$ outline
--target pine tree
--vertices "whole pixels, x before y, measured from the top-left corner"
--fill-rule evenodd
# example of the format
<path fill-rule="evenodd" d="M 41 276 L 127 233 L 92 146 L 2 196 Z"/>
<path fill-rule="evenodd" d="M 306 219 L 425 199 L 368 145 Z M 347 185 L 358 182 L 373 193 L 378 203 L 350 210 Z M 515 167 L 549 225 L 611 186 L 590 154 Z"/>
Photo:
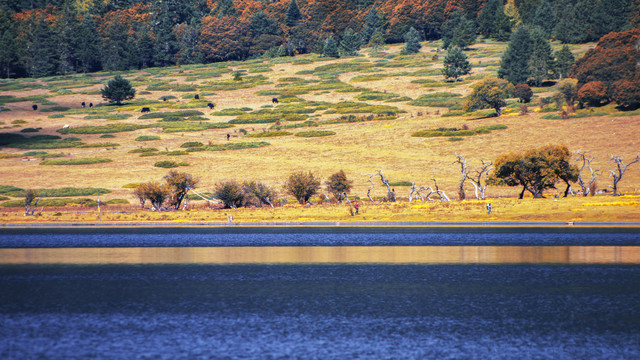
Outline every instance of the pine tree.
<path fill-rule="evenodd" d="M 492 38 L 501 41 L 508 39 L 511 29 L 511 23 L 509 18 L 504 11 L 504 6 L 501 0 L 488 0 L 483 7 L 478 17 L 479 32 L 487 38 Z"/>
<path fill-rule="evenodd" d="M 41 17 L 37 22 L 34 36 L 34 42 L 32 50 L 33 59 L 32 66 L 30 70 L 30 75 L 33 77 L 41 77 L 54 75 L 57 69 L 58 61 L 56 48 L 55 35 L 44 17 Z"/>
<path fill-rule="evenodd" d="M 233 16 L 233 17 L 237 16 L 237 11 L 234 5 L 233 0 L 218 0 L 218 9 L 217 16 L 220 18 L 227 16 Z"/>
<path fill-rule="evenodd" d="M 512 28 L 516 28 L 522 24 L 522 20 L 518 8 L 515 3 L 515 0 L 508 0 L 504 8 L 505 15 L 509 18 L 511 25 Z"/>
<path fill-rule="evenodd" d="M 357 55 L 357 51 L 361 49 L 361 41 L 359 35 L 354 31 L 350 28 L 347 28 L 344 33 L 341 41 L 340 42 L 339 49 L 340 57 L 346 57 L 353 56 Z"/>
<path fill-rule="evenodd" d="M 579 0 L 574 7 L 576 32 L 579 36 L 575 41 L 580 43 L 597 40 L 599 37 L 596 33 L 597 27 L 595 23 L 596 21 L 593 12 L 597 5 L 597 0 Z"/>
<path fill-rule="evenodd" d="M 101 90 L 101 94 L 102 98 L 108 101 L 117 105 L 121 105 L 122 101 L 126 100 L 130 100 L 134 98 L 136 90 L 132 87 L 130 82 L 126 79 L 122 78 L 120 75 L 116 75 L 113 79 L 109 81 L 107 85 Z"/>
<path fill-rule="evenodd" d="M 564 45 L 561 50 L 558 50 L 555 54 L 555 59 L 556 57 L 555 63 L 554 74 L 561 80 L 567 77 L 570 68 L 575 62 L 575 58 L 567 45 Z"/>
<path fill-rule="evenodd" d="M 471 66 L 466 55 L 460 48 L 456 46 L 451 46 L 448 50 L 445 56 L 444 61 L 444 67 L 442 72 L 446 79 L 453 78 L 455 83 L 460 76 L 468 74 L 471 70 Z"/>
<path fill-rule="evenodd" d="M 334 38 L 330 37 L 325 41 L 323 49 L 323 54 L 324 56 L 337 58 L 340 56 L 339 53 L 338 46 Z"/>
<path fill-rule="evenodd" d="M 547 38 L 549 38 L 556 24 L 556 15 L 553 9 L 547 0 L 542 0 L 538 6 L 535 12 L 534 16 L 532 20 L 532 24 L 539 27 L 543 29 L 545 34 Z"/>
<path fill-rule="evenodd" d="M 296 0 L 291 0 L 287 9 L 286 18 L 285 22 L 288 27 L 292 27 L 295 26 L 298 21 L 302 18 L 302 14 L 297 4 Z"/>
<path fill-rule="evenodd" d="M 529 72 L 536 86 L 540 86 L 543 80 L 547 78 L 550 72 L 554 67 L 554 59 L 552 55 L 552 49 L 546 35 L 545 31 L 537 27 L 532 33 L 532 51 L 529 60 Z"/>
<path fill-rule="evenodd" d="M 15 38 L 16 35 L 15 30 L 15 25 L 11 19 L 11 15 L 8 10 L 0 9 L 0 77 L 5 77 L 10 78 L 18 63 L 18 55 L 17 57 L 18 50 Z"/>
<path fill-rule="evenodd" d="M 120 19 L 116 17 L 107 27 L 103 39 L 102 56 L 102 65 L 103 69 L 111 71 L 118 70 L 128 70 L 127 44 L 128 36 L 127 29 Z"/>
<path fill-rule="evenodd" d="M 502 57 L 500 67 L 498 74 L 499 78 L 503 78 L 514 84 L 525 83 L 529 76 L 529 61 L 532 52 L 533 42 L 527 26 L 521 26 L 512 34 L 511 39 L 507 48 Z"/>
<path fill-rule="evenodd" d="M 411 27 L 408 32 L 404 34 L 405 44 L 401 52 L 403 54 L 411 54 L 418 53 L 422 46 L 420 43 L 420 35 L 415 28 Z"/>
<path fill-rule="evenodd" d="M 585 36 L 579 33 L 576 21 L 575 7 L 570 2 L 570 0 L 563 0 L 564 5 L 561 12 L 558 15 L 556 24 L 553 31 L 554 37 L 563 43 L 577 43 Z"/>
<path fill-rule="evenodd" d="M 70 5 L 65 6 L 59 19 L 55 26 L 54 30 L 56 38 L 59 62 L 58 73 L 61 74 L 67 74 L 75 72 L 76 61 L 74 48 L 76 48 L 77 39 L 77 35 L 79 24 L 75 12 Z"/>
<path fill-rule="evenodd" d="M 137 49 L 139 60 L 140 66 L 145 69 L 154 65 L 153 61 L 155 45 L 155 41 L 146 29 L 139 31 L 137 43 Z"/>
<path fill-rule="evenodd" d="M 153 60 L 156 66 L 167 66 L 175 64 L 174 58 L 178 50 L 177 45 L 177 39 L 173 27 L 174 25 L 168 13 L 163 11 L 158 15 L 159 17 L 157 26 L 153 29 L 156 36 L 156 42 L 155 55 Z"/>
<path fill-rule="evenodd" d="M 85 14 L 78 29 L 76 47 L 74 50 L 74 57 L 77 61 L 76 70 L 84 73 L 96 71 L 100 69 L 101 49 L 100 44 L 100 40 L 98 33 L 93 17 L 91 15 Z"/>
<path fill-rule="evenodd" d="M 371 39 L 376 32 L 382 31 L 383 23 L 376 8 L 372 7 L 367 14 L 365 18 L 363 28 L 360 34 L 361 38 L 363 44 L 369 44 L 371 41 Z"/>
<path fill-rule="evenodd" d="M 442 26 L 442 34 L 443 48 L 446 49 L 453 45 L 463 49 L 476 42 L 476 30 L 474 24 L 464 17 L 464 13 L 460 10 L 456 10 Z"/>

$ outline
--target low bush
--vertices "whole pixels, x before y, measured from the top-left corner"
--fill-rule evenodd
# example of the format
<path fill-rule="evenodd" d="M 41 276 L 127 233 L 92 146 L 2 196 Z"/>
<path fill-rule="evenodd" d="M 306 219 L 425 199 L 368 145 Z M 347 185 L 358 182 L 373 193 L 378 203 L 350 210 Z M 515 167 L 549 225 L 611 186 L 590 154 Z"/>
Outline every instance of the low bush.
<path fill-rule="evenodd" d="M 98 138 L 115 138 L 115 135 L 109 134 L 105 134 L 103 135 L 102 135 Z"/>
<path fill-rule="evenodd" d="M 409 104 L 414 106 L 437 107 L 443 107 L 457 110 L 458 106 L 461 109 L 463 101 L 462 95 L 454 93 L 444 92 L 435 92 L 437 93 L 426 94 L 421 96 L 417 99 L 410 102 Z"/>
<path fill-rule="evenodd" d="M 76 146 L 78 148 L 96 148 L 105 147 L 103 148 L 112 147 L 116 147 L 121 145 L 117 143 L 104 142 L 106 143 L 104 143 L 84 144 Z"/>
<path fill-rule="evenodd" d="M 65 134 L 100 134 L 109 133 L 126 132 L 133 131 L 146 128 L 151 127 L 150 125 L 132 124 L 126 124 L 122 123 L 120 124 L 110 124 L 98 126 L 84 126 L 64 128 L 56 130 L 58 133 Z"/>
<path fill-rule="evenodd" d="M 86 119 L 95 119 L 114 120 L 123 120 L 128 118 L 132 116 L 133 115 L 127 114 L 101 114 L 99 115 L 88 115 L 83 118 Z"/>
<path fill-rule="evenodd" d="M 162 139 L 158 136 L 143 135 L 135 138 L 135 141 L 150 141 L 158 140 Z"/>
<path fill-rule="evenodd" d="M 195 141 L 190 141 L 192 142 L 187 142 L 180 145 L 181 148 L 188 148 L 199 147 L 203 147 L 204 145 L 203 143 Z"/>
<path fill-rule="evenodd" d="M 52 160 L 45 160 L 39 163 L 41 165 L 84 165 L 110 162 L 113 160 L 106 158 L 78 158 L 76 159 Z"/>
<path fill-rule="evenodd" d="M 254 148 L 256 148 L 271 145 L 267 142 L 233 142 L 235 143 L 230 143 L 211 145 L 206 146 L 205 149 L 209 151 L 217 151 L 236 150 Z"/>
<path fill-rule="evenodd" d="M 324 130 L 313 130 L 311 131 L 305 131 L 296 133 L 295 136 L 302 137 L 320 137 L 327 136 L 336 135 L 336 132 L 332 131 Z"/>
<path fill-rule="evenodd" d="M 19 131 L 22 133 L 25 133 L 38 132 L 43 128 L 39 127 L 37 128 L 25 128 Z"/>
<path fill-rule="evenodd" d="M 200 111 L 194 110 L 180 110 L 182 111 L 162 112 L 147 113 L 140 116 L 139 119 L 163 119 L 176 117 L 179 118 L 186 118 L 192 116 L 204 115 L 204 113 Z"/>
<path fill-rule="evenodd" d="M 63 112 L 67 111 L 71 109 L 70 107 L 62 106 L 52 106 L 54 107 L 44 108 L 39 111 L 44 112 Z"/>
<path fill-rule="evenodd" d="M 285 131 L 271 131 L 270 132 L 266 132 L 247 134 L 246 137 L 258 138 L 271 137 L 285 136 L 292 135 L 292 133 Z"/>
<path fill-rule="evenodd" d="M 160 151 L 158 149 L 150 147 L 146 147 L 144 148 L 138 148 L 128 151 L 128 153 L 148 153 Z"/>
<path fill-rule="evenodd" d="M 491 131 L 496 130 L 506 129 L 507 125 L 497 124 L 498 125 L 484 126 L 473 129 L 444 128 L 442 128 L 423 130 L 416 132 L 411 135 L 414 137 L 450 137 L 471 136 L 473 135 L 490 133 Z"/>

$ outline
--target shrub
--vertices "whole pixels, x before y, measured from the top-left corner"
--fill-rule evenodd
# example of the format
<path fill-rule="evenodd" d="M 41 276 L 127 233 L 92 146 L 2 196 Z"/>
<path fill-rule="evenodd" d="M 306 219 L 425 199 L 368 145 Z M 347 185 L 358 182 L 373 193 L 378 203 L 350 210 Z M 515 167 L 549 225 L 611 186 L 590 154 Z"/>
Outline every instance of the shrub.
<path fill-rule="evenodd" d="M 451 137 L 470 136 L 478 134 L 484 134 L 489 133 L 494 130 L 499 130 L 508 128 L 507 126 L 502 124 L 497 124 L 495 125 L 479 127 L 475 129 L 471 129 L 445 128 L 441 128 L 424 130 L 418 131 L 412 134 L 413 137 Z"/>
<path fill-rule="evenodd" d="M 38 132 L 43 128 L 39 127 L 37 128 L 25 128 L 20 131 L 22 133 Z"/>
<path fill-rule="evenodd" d="M 204 145 L 203 143 L 195 141 L 191 141 L 193 142 L 187 142 L 180 145 L 181 148 L 188 148 L 199 147 L 203 147 Z"/>
<path fill-rule="evenodd" d="M 621 80 L 613 83 L 613 90 L 612 99 L 619 105 L 624 108 L 628 108 L 633 109 L 640 107 L 640 80 L 635 81 Z"/>
<path fill-rule="evenodd" d="M 242 207 L 244 204 L 244 193 L 242 185 L 236 181 L 232 180 L 218 183 L 214 191 L 214 196 L 223 202 L 225 208 L 233 208 Z"/>
<path fill-rule="evenodd" d="M 82 144 L 75 147 L 80 148 L 88 148 L 107 147 L 116 147 L 121 145 L 117 143 L 111 143 L 107 142 L 105 143 L 86 144 Z"/>
<path fill-rule="evenodd" d="M 115 138 L 115 135 L 109 134 L 105 134 L 103 135 L 102 135 L 98 138 Z"/>
<path fill-rule="evenodd" d="M 82 126 L 70 128 L 64 128 L 56 130 L 58 133 L 65 134 L 97 134 L 112 133 L 133 131 L 150 127 L 149 125 L 131 124 L 106 124 L 108 125 L 94 126 Z"/>
<path fill-rule="evenodd" d="M 284 186 L 285 190 L 296 198 L 300 204 L 306 204 L 311 197 L 316 194 L 320 187 L 320 183 L 311 172 L 306 172 L 301 171 L 290 174 Z"/>
<path fill-rule="evenodd" d="M 591 81 L 582 86 L 578 92 L 578 100 L 582 102 L 586 103 L 592 106 L 598 106 L 604 103 L 608 102 L 607 91 L 607 87 L 603 82 L 599 81 Z"/>
<path fill-rule="evenodd" d="M 135 141 L 151 141 L 158 140 L 162 139 L 158 136 L 154 136 L 144 135 L 143 136 L 139 136 L 135 138 Z"/>
<path fill-rule="evenodd" d="M 271 145 L 267 142 L 238 142 L 236 143 L 229 143 L 213 145 L 209 145 L 205 147 L 206 150 L 211 151 L 216 151 L 235 150 L 253 148 L 261 147 Z"/>
<path fill-rule="evenodd" d="M 44 112 L 63 112 L 67 111 L 71 109 L 70 107 L 62 106 L 52 106 L 54 107 L 44 108 L 39 111 Z"/>
<path fill-rule="evenodd" d="M 51 160 L 45 160 L 39 163 L 42 165 L 81 165 L 94 164 L 110 162 L 113 160 L 105 158 L 79 158 L 77 159 Z"/>
<path fill-rule="evenodd" d="M 144 148 L 138 148 L 128 151 L 128 153 L 148 153 L 157 152 L 158 150 L 159 149 L 148 147 Z"/>
<path fill-rule="evenodd" d="M 519 84 L 514 87 L 514 94 L 519 100 L 519 102 L 525 103 L 529 103 L 533 95 L 533 92 L 529 86 L 530 85 L 524 84 Z"/>
<path fill-rule="evenodd" d="M 346 175 L 342 169 L 339 172 L 332 174 L 329 178 L 325 183 L 327 187 L 327 191 L 332 194 L 336 201 L 340 201 L 343 193 L 348 194 L 352 187 L 353 181 L 348 179 Z"/>
<path fill-rule="evenodd" d="M 179 166 L 179 164 L 174 161 L 168 160 L 161 160 L 163 161 L 159 161 L 154 164 L 155 167 L 166 168 L 174 168 Z"/>
<path fill-rule="evenodd" d="M 327 130 L 315 130 L 311 131 L 305 131 L 296 133 L 295 136 L 302 137 L 320 137 L 327 136 L 336 135 L 336 132 Z"/>
<path fill-rule="evenodd" d="M 274 137 L 292 135 L 292 133 L 285 131 L 269 131 L 271 132 L 254 133 L 246 135 L 246 137 L 258 138 L 269 137 Z"/>
<path fill-rule="evenodd" d="M 173 117 L 181 118 L 185 118 L 189 117 L 194 116 L 204 115 L 204 113 L 200 111 L 194 110 L 181 110 L 183 111 L 165 112 L 161 112 L 149 113 L 141 115 L 138 119 L 158 119 L 175 118 Z"/>

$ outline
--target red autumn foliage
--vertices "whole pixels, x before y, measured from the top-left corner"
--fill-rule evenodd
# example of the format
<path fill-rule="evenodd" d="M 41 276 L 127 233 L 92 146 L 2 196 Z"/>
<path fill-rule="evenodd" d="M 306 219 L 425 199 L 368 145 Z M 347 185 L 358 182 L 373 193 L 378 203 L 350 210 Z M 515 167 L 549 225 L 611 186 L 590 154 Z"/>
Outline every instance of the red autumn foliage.
<path fill-rule="evenodd" d="M 607 91 L 607 86 L 603 82 L 599 81 L 591 81 L 582 86 L 578 92 L 578 100 L 584 103 L 586 103 L 592 106 L 599 106 L 604 102 L 608 102 Z"/>
<path fill-rule="evenodd" d="M 249 47 L 249 40 L 246 36 L 247 32 L 245 23 L 239 23 L 238 19 L 227 16 L 220 18 L 209 16 L 202 18 L 200 50 L 205 54 L 205 61 L 210 62 L 243 59 L 247 54 Z"/>
<path fill-rule="evenodd" d="M 621 80 L 613 83 L 612 99 L 619 105 L 625 108 L 636 108 L 640 107 L 640 80 L 631 81 L 627 80 Z"/>

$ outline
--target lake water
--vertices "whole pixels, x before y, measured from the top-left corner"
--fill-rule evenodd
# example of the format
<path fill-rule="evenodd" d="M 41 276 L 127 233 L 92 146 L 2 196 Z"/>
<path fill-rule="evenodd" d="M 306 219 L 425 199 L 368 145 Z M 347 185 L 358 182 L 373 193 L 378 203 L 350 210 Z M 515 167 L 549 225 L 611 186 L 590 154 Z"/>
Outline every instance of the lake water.
<path fill-rule="evenodd" d="M 640 231 L 633 229 L 477 229 L 364 228 L 142 229 L 0 230 L 0 359 L 271 359 L 276 358 L 359 359 L 488 359 L 554 358 L 559 359 L 640 359 Z"/>

